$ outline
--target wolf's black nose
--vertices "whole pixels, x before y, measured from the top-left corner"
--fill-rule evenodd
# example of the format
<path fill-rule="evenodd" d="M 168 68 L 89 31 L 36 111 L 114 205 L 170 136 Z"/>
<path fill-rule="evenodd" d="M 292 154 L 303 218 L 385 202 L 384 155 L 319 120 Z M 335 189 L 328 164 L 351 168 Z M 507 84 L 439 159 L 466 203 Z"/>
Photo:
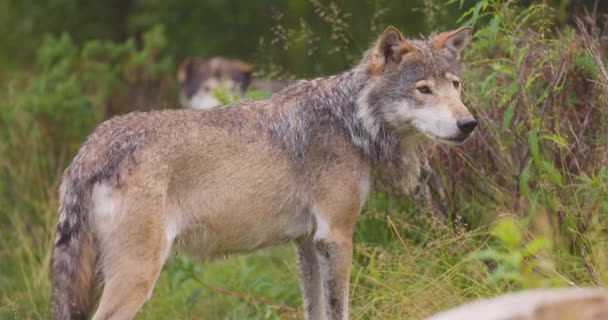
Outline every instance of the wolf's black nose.
<path fill-rule="evenodd" d="M 477 121 L 473 118 L 468 118 L 466 119 L 462 119 L 457 121 L 457 125 L 461 132 L 465 134 L 469 134 L 474 130 L 477 125 Z"/>

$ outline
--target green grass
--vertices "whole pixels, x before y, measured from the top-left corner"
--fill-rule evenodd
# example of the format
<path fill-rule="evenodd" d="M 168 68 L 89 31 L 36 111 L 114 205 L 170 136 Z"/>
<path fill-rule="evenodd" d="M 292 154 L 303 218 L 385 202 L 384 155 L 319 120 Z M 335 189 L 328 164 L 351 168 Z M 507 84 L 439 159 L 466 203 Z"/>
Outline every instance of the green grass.
<path fill-rule="evenodd" d="M 488 230 L 471 231 L 459 235 L 443 227 L 429 233 L 429 242 L 418 244 L 404 234 L 431 231 L 430 225 L 408 225 L 404 216 L 391 216 L 390 223 L 384 216 L 385 224 L 377 222 L 376 229 L 378 233 L 387 232 L 392 238 L 384 244 L 357 241 L 351 279 L 351 319 L 421 319 L 434 313 L 479 297 L 487 297 L 522 288 L 540 286 L 564 286 L 572 282 L 578 285 L 588 285 L 593 283 L 581 260 L 567 253 L 549 250 L 538 252 L 538 259 L 556 263 L 541 272 L 525 276 L 525 266 L 521 272 L 522 282 L 505 279 L 490 280 L 492 271 L 484 261 L 475 258 L 474 253 L 489 247 L 512 254 L 508 245 L 491 245 L 494 240 Z M 171 257 L 161 274 L 152 297 L 139 312 L 137 319 L 299 319 L 299 312 L 282 311 L 277 305 L 286 305 L 299 309 L 301 301 L 298 283 L 295 250 L 290 244 L 245 255 L 237 255 L 196 264 L 177 255 Z M 22 245 L 15 247 L 3 247 L 3 265 L 12 265 L 11 273 L 2 271 L 4 288 L 1 294 L 0 319 L 48 319 L 48 251 L 35 248 L 31 236 L 23 234 Z M 596 260 L 593 267 L 603 282 L 608 280 L 607 260 Z M 513 249 L 525 246 L 530 240 L 522 233 L 521 243 L 515 242 Z M 608 252 L 605 243 L 600 243 L 596 249 Z M 364 215 L 361 220 L 365 223 L 374 218 Z M 13 253 L 5 257 L 9 249 Z M 404 233 L 397 235 L 395 229 Z"/>
<path fill-rule="evenodd" d="M 248 255 L 237 255 L 200 264 L 200 278 L 186 277 L 184 282 L 176 284 L 175 274 L 182 264 L 174 259 L 168 263 L 162 272 L 154 292 L 153 298 L 147 303 L 138 316 L 139 319 L 156 319 L 172 318 L 177 319 L 190 318 L 223 319 L 280 319 L 281 311 L 274 306 L 256 301 L 255 299 L 262 299 L 299 308 L 300 298 L 294 249 L 290 246 L 283 246 L 264 250 Z M 232 295 L 224 291 L 232 291 Z M 218 288 L 226 290 L 220 292 Z"/>

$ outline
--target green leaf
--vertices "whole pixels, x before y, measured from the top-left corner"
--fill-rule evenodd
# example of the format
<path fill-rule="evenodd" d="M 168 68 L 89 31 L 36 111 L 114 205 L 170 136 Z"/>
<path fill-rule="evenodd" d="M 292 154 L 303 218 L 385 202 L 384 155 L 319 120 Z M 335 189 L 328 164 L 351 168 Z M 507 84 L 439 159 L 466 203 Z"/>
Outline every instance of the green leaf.
<path fill-rule="evenodd" d="M 521 273 L 519 271 L 515 271 L 511 270 L 512 271 L 504 272 L 502 275 L 502 280 L 506 280 L 514 282 L 519 284 L 523 283 L 524 280 Z"/>
<path fill-rule="evenodd" d="M 202 267 L 198 264 L 194 264 L 192 271 L 195 277 L 198 277 L 196 278 L 201 279 L 203 275 L 203 271 Z"/>
<path fill-rule="evenodd" d="M 549 135 L 541 135 L 539 138 L 542 140 L 548 140 L 554 142 L 558 147 L 563 148 L 567 148 L 570 146 L 569 145 L 566 139 L 560 136 L 552 134 L 547 134 Z"/>
<path fill-rule="evenodd" d="M 271 96 L 271 93 L 266 91 L 260 90 L 248 90 L 245 95 L 245 98 L 255 100 L 267 98 Z"/>
<path fill-rule="evenodd" d="M 503 122 L 502 126 L 503 130 L 505 130 L 509 128 L 511 124 L 512 119 L 514 115 L 514 105 L 512 102 L 506 110 L 503 116 Z"/>
<path fill-rule="evenodd" d="M 525 247 L 523 251 L 524 252 L 524 256 L 527 257 L 535 254 L 543 250 L 548 249 L 552 246 L 549 240 L 543 237 L 537 237 L 528 243 Z"/>
<path fill-rule="evenodd" d="M 601 167 L 598 174 L 598 177 L 601 181 L 602 180 L 606 179 L 607 175 L 607 170 L 605 166 Z"/>
<path fill-rule="evenodd" d="M 229 91 L 222 87 L 217 87 L 219 88 L 214 89 L 212 93 L 213 93 L 214 97 L 223 105 L 229 104 L 238 101 L 238 97 L 234 95 L 232 95 Z"/>
<path fill-rule="evenodd" d="M 559 186 L 563 186 L 562 177 L 560 171 L 556 169 L 552 163 L 543 160 L 541 163 L 541 167 L 542 167 L 546 175 L 551 182 Z"/>
<path fill-rule="evenodd" d="M 486 7 L 487 7 L 487 0 L 483 1 L 481 1 L 477 2 L 475 6 L 471 9 L 466 12 L 463 15 L 459 20 L 459 21 L 466 17 L 466 16 L 471 15 L 471 18 L 462 24 L 463 25 L 474 25 L 477 21 L 480 16 L 480 12 Z"/>
<path fill-rule="evenodd" d="M 187 310 L 188 314 L 191 315 L 194 307 L 199 297 L 201 296 L 202 290 L 201 288 L 197 288 L 190 293 L 186 300 Z"/>
<path fill-rule="evenodd" d="M 512 81 L 511 84 L 504 89 L 503 92 L 502 96 L 500 97 L 499 104 L 502 105 L 510 101 L 514 95 L 518 92 L 518 88 L 517 83 L 516 81 Z M 511 72 L 510 69 L 509 72 Z"/>
<path fill-rule="evenodd" d="M 512 269 L 514 270 L 518 270 L 523 260 L 523 255 L 521 251 L 522 250 L 516 250 L 511 252 L 510 252 L 507 257 L 503 262 L 504 264 L 508 266 Z M 518 242 L 518 246 L 520 245 Z"/>
<path fill-rule="evenodd" d="M 532 155 L 532 156 L 536 161 L 540 161 L 539 146 L 538 139 L 536 131 L 536 129 L 532 128 L 527 134 L 527 139 L 530 147 L 530 151 Z"/>
<path fill-rule="evenodd" d="M 182 270 L 175 270 L 169 274 L 169 278 L 170 288 L 173 292 L 177 290 L 189 277 L 187 273 Z"/>
<path fill-rule="evenodd" d="M 521 246 L 522 240 L 522 232 L 517 222 L 512 218 L 506 217 L 496 223 L 492 230 L 492 235 L 498 239 L 509 249 L 513 250 Z"/>
<path fill-rule="evenodd" d="M 493 270 L 492 271 L 488 280 L 489 283 L 495 283 L 500 280 L 503 279 L 504 275 L 507 271 L 505 266 L 503 265 L 499 265 Z"/>
<path fill-rule="evenodd" d="M 519 184 L 520 194 L 528 194 L 530 190 L 529 191 L 529 186 L 528 186 L 530 178 L 530 170 L 532 162 L 533 161 L 529 160 L 524 167 L 520 175 Z"/>
<path fill-rule="evenodd" d="M 502 20 L 502 17 L 500 16 L 495 16 L 491 21 L 489 25 L 489 32 L 491 36 L 496 36 L 496 35 L 498 32 L 501 20 Z"/>
<path fill-rule="evenodd" d="M 502 73 L 506 75 L 513 76 L 514 78 L 515 74 L 512 67 L 512 66 L 496 62 L 491 64 L 490 67 L 496 71 Z M 514 83 L 515 85 L 517 84 L 515 83 Z"/>
<path fill-rule="evenodd" d="M 470 257 L 479 260 L 485 260 L 502 261 L 506 259 L 507 258 L 507 254 L 501 251 L 499 251 L 493 248 L 489 248 L 487 249 L 479 250 L 474 252 Z"/>

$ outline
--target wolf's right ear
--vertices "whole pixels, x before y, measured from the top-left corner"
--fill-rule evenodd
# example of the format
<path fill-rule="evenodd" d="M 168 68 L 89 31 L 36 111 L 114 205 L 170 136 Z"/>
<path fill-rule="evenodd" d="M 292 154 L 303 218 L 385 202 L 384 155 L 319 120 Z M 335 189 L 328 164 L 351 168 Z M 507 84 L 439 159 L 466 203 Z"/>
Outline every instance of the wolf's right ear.
<path fill-rule="evenodd" d="M 445 32 L 440 33 L 431 40 L 431 45 L 436 49 L 447 49 L 451 53 L 458 59 L 461 51 L 465 48 L 471 37 L 473 29 L 470 25 L 456 30 Z"/>
<path fill-rule="evenodd" d="M 413 47 L 407 42 L 403 36 L 395 27 L 389 26 L 379 37 L 371 52 L 371 72 L 376 74 L 381 72 L 391 65 L 397 65 L 405 54 L 413 50 Z"/>

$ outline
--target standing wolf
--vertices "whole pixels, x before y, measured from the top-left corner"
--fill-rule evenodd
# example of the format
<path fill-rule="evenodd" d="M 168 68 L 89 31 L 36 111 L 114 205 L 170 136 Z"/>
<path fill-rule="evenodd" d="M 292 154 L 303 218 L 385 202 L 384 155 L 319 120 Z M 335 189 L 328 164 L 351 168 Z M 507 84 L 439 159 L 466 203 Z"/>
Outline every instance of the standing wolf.
<path fill-rule="evenodd" d="M 56 319 L 86 319 L 90 311 L 96 279 L 103 279 L 103 290 L 94 319 L 130 319 L 150 296 L 161 269 L 174 243 L 187 252 L 202 257 L 248 251 L 289 241 L 296 242 L 306 319 L 348 319 L 348 289 L 352 252 L 352 238 L 357 218 L 374 181 L 381 179 L 406 189 L 413 188 L 419 175 L 420 145 L 429 139 L 451 144 L 461 144 L 474 130 L 476 122 L 460 100 L 458 56 L 472 34 L 469 27 L 439 34 L 424 40 L 406 40 L 396 28 L 388 27 L 356 67 L 339 75 L 299 82 L 264 100 L 205 111 L 186 110 L 128 114 L 102 123 L 84 144 L 64 174 L 60 192 L 60 214 L 52 257 L 52 305 Z"/>

